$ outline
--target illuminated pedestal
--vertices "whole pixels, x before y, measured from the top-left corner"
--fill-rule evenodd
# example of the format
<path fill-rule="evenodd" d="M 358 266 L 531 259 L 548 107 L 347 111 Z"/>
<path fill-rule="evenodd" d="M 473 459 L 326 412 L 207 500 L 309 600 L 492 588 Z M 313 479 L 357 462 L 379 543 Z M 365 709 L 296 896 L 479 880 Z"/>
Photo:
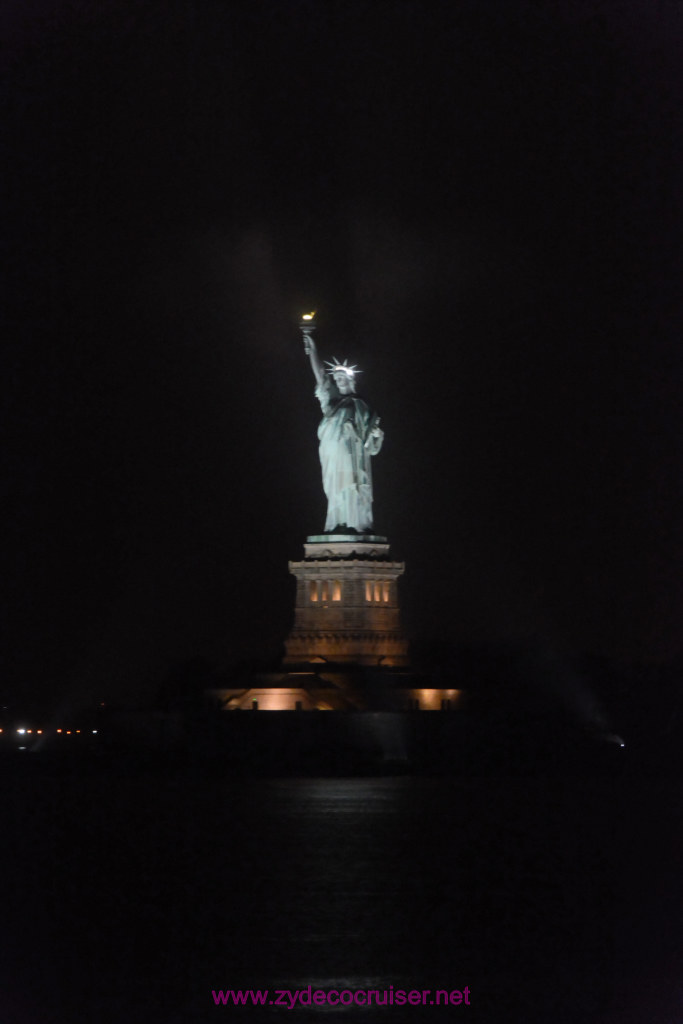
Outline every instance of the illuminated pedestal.
<path fill-rule="evenodd" d="M 296 577 L 297 585 L 294 625 L 286 641 L 285 664 L 322 663 L 351 663 L 359 665 L 404 666 L 408 665 L 408 643 L 401 630 L 397 581 L 405 569 L 404 562 L 389 561 L 389 545 L 386 538 L 372 535 L 331 535 L 308 536 L 303 561 L 289 563 L 290 572 Z"/>

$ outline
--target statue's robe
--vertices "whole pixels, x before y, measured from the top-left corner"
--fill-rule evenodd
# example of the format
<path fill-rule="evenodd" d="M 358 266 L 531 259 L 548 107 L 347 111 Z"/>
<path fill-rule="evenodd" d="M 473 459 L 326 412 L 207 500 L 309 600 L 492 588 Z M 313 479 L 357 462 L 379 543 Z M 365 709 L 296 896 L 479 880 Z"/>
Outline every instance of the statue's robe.
<path fill-rule="evenodd" d="M 333 380 L 327 378 L 316 389 L 316 397 L 320 400 L 323 416 L 318 430 L 319 450 L 324 489 L 328 502 L 325 532 L 330 532 L 340 525 L 361 532 L 373 531 L 371 457 L 381 449 L 382 437 L 373 437 L 370 432 L 376 420 L 366 403 L 354 394 L 342 395 Z M 346 424 L 352 425 L 352 431 Z"/>

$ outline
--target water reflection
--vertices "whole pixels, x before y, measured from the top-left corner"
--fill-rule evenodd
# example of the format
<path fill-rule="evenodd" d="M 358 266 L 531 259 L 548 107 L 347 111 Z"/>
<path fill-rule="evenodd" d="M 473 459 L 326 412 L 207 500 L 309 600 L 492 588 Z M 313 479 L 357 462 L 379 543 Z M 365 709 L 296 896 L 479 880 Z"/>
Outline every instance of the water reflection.
<path fill-rule="evenodd" d="M 217 1020 L 211 989 L 242 988 L 462 988 L 468 984 L 482 1001 L 498 999 L 519 978 L 534 978 L 536 1004 L 554 1022 L 564 1019 L 552 1008 L 579 976 L 592 999 L 610 942 L 608 795 L 594 790 L 574 791 L 553 780 L 353 779 L 227 780 L 176 775 L 168 781 L 157 777 L 34 779 L 22 802 L 31 812 L 4 818 L 10 833 L 20 838 L 12 884 L 4 899 L 6 934 L 13 935 L 4 966 L 11 984 L 66 1000 L 72 995 L 101 1019 L 158 1021 Z M 307 1008 L 305 1020 L 330 1019 L 330 1013 L 354 1019 L 382 1010 Z M 391 1020 L 416 1019 L 423 1009 L 393 1007 Z M 240 1010 L 251 1021 L 282 1008 Z"/>

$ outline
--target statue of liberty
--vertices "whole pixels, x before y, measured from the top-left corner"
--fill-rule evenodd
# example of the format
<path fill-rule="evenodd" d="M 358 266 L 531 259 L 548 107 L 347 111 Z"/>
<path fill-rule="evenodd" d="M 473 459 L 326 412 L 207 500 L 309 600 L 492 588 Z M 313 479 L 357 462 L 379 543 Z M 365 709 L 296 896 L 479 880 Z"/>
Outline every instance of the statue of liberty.
<path fill-rule="evenodd" d="M 356 396 L 356 368 L 335 360 L 326 371 L 320 360 L 313 337 L 313 314 L 308 314 L 301 322 L 305 351 L 309 358 L 316 382 L 315 394 L 321 405 L 323 417 L 318 429 L 319 451 L 324 489 L 328 503 L 325 532 L 371 533 L 373 529 L 371 457 L 380 451 L 384 435 L 379 425 L 379 419 L 362 399 Z"/>

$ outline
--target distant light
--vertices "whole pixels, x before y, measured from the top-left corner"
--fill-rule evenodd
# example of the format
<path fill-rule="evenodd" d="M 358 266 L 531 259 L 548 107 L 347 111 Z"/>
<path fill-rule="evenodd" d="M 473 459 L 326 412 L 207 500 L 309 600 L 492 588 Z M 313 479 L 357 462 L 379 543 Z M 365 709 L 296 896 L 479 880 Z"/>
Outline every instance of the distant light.
<path fill-rule="evenodd" d="M 71 731 L 69 730 L 68 729 L 66 734 L 68 735 L 71 735 Z"/>
<path fill-rule="evenodd" d="M 27 732 L 29 734 L 33 733 L 32 732 L 32 729 L 28 729 Z"/>
<path fill-rule="evenodd" d="M 19 746 L 18 750 L 26 750 L 26 747 L 24 746 Z"/>
<path fill-rule="evenodd" d="M 43 731 L 41 730 L 37 730 L 37 734 L 42 734 Z"/>
<path fill-rule="evenodd" d="M 57 733 L 62 733 L 62 729 L 60 728 L 58 728 L 57 731 Z"/>
<path fill-rule="evenodd" d="M 308 321 L 313 320 L 313 319 L 315 315 L 315 311 L 313 311 L 313 312 L 305 314 L 303 314 L 302 319 L 306 321 Z"/>
<path fill-rule="evenodd" d="M 81 730 L 79 729 L 75 731 L 78 733 L 80 733 Z"/>
<path fill-rule="evenodd" d="M 24 734 L 26 733 L 26 729 L 24 728 L 18 728 L 17 731 L 20 734 Z"/>
<path fill-rule="evenodd" d="M 92 732 L 93 734 L 97 734 L 98 730 L 97 729 L 93 729 Z"/>

